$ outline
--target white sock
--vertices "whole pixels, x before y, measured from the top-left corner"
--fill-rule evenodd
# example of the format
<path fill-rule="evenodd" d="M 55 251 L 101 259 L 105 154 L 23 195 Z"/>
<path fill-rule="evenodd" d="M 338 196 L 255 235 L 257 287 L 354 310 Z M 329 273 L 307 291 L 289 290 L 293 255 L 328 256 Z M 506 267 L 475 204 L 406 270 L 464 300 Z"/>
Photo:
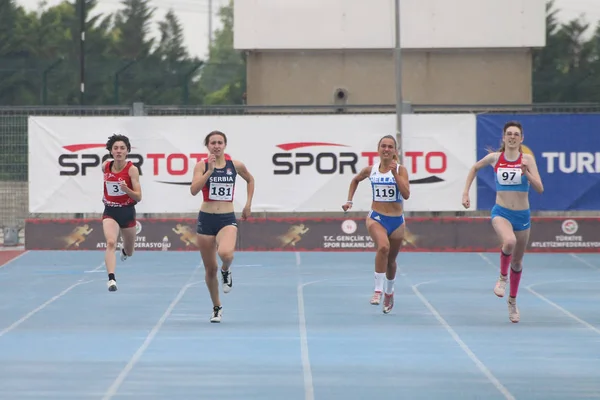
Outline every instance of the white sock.
<path fill-rule="evenodd" d="M 385 275 L 385 273 L 379 273 L 375 272 L 374 277 L 375 275 L 375 291 L 378 292 L 382 292 L 383 290 Z"/>
<path fill-rule="evenodd" d="M 389 280 L 386 277 L 385 282 L 385 294 L 392 294 L 394 291 L 394 287 L 395 279 Z"/>

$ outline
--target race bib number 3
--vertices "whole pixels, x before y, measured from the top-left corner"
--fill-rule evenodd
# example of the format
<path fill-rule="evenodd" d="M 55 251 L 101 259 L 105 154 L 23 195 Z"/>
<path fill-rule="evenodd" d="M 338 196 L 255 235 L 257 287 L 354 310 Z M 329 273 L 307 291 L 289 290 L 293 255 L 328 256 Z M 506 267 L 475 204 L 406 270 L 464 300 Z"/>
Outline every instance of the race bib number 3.
<path fill-rule="evenodd" d="M 109 196 L 121 196 L 126 194 L 126 193 L 122 191 L 119 182 L 106 182 L 106 186 L 107 192 Z"/>
<path fill-rule="evenodd" d="M 373 188 L 373 193 L 374 201 L 383 202 L 392 202 L 396 200 L 397 194 L 397 189 L 395 185 L 379 185 L 375 184 Z"/>
<path fill-rule="evenodd" d="M 209 199 L 217 201 L 229 201 L 233 200 L 234 184 L 230 183 L 211 183 L 209 190 Z"/>
<path fill-rule="evenodd" d="M 517 185 L 521 184 L 522 180 L 522 170 L 519 168 L 498 168 L 497 173 L 497 179 L 500 185 Z"/>

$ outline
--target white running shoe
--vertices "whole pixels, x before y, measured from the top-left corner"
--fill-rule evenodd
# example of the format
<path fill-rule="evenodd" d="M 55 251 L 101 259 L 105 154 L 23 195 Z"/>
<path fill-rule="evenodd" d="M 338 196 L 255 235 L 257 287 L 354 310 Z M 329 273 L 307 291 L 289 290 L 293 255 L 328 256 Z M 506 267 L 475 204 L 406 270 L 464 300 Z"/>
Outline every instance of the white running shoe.
<path fill-rule="evenodd" d="M 494 294 L 499 297 L 503 297 L 505 294 L 507 284 L 508 280 L 508 276 L 503 276 L 501 274 L 494 288 Z"/>
<path fill-rule="evenodd" d="M 394 303 L 394 293 L 390 294 L 384 294 L 383 314 L 384 313 L 385 314 L 389 313 L 393 309 Z"/>
<path fill-rule="evenodd" d="M 120 256 L 121 261 L 125 261 L 128 257 L 127 254 L 126 254 L 124 249 L 121 249 L 121 258 Z"/>
<path fill-rule="evenodd" d="M 107 282 L 108 290 L 112 292 L 117 291 L 117 285 L 115 280 L 110 280 Z"/>
<path fill-rule="evenodd" d="M 222 276 L 223 286 L 222 284 L 223 292 L 225 293 L 229 293 L 232 289 L 232 287 L 233 283 L 231 270 L 226 271 L 222 270 L 221 269 Z"/>
<path fill-rule="evenodd" d="M 507 302 L 508 306 L 509 317 L 510 321 L 514 323 L 518 323 L 520 320 L 520 314 L 518 308 L 516 304 L 516 299 L 514 298 L 509 297 Z"/>
<path fill-rule="evenodd" d="M 370 304 L 375 305 L 379 305 L 381 301 L 382 293 L 381 291 L 375 291 L 370 301 Z"/>
<path fill-rule="evenodd" d="M 222 306 L 214 306 L 213 309 L 210 320 L 211 323 L 219 323 L 221 322 L 222 312 Z"/>

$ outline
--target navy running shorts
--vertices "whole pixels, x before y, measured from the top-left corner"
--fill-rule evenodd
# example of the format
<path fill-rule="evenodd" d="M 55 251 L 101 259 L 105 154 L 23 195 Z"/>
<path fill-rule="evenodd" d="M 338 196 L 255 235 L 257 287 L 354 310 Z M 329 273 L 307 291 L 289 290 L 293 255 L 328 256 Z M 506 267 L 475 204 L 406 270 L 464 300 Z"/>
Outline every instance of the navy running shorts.
<path fill-rule="evenodd" d="M 223 227 L 229 226 L 233 226 L 237 227 L 237 220 L 234 213 L 228 213 L 218 214 L 208 213 L 200 211 L 198 216 L 197 223 L 197 233 L 200 234 L 212 236 L 216 236 Z"/>

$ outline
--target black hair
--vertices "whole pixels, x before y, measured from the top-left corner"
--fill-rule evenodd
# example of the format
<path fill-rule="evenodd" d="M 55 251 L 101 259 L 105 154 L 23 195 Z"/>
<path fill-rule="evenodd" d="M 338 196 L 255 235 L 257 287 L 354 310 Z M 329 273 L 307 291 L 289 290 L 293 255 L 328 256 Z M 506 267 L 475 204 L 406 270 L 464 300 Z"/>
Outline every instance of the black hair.
<path fill-rule="evenodd" d="M 211 136 L 216 135 L 220 135 L 223 139 L 226 146 L 227 142 L 227 138 L 225 134 L 223 132 L 215 130 L 215 131 L 210 132 L 205 138 L 204 142 L 205 146 L 208 146 L 209 142 Z"/>
<path fill-rule="evenodd" d="M 120 141 L 124 142 L 127 148 L 127 151 L 130 152 L 131 150 L 131 145 L 128 137 L 123 135 L 117 134 L 112 134 L 114 135 L 110 136 L 106 144 L 106 148 L 111 154 L 112 148 L 113 147 L 115 143 Z"/>

